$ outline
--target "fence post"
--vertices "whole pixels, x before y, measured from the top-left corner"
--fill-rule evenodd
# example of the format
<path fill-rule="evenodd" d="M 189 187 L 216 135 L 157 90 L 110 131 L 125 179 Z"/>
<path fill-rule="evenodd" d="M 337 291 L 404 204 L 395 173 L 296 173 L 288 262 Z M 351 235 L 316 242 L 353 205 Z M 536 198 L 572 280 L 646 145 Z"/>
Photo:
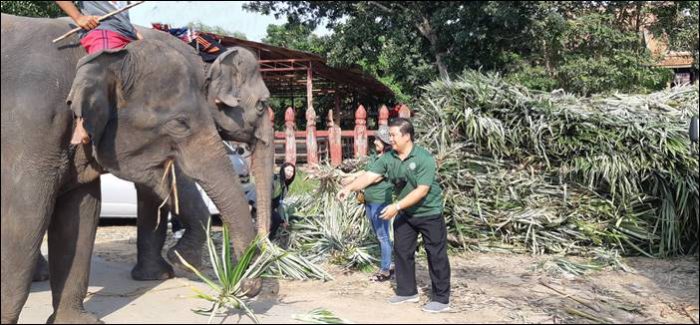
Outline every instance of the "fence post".
<path fill-rule="evenodd" d="M 287 162 L 296 165 L 296 149 L 295 126 L 295 111 L 292 107 L 288 107 L 285 113 L 285 162 Z"/>
<path fill-rule="evenodd" d="M 411 112 L 409 108 L 404 104 L 400 104 L 399 111 L 399 117 L 410 119 L 411 115 Z"/>
<path fill-rule="evenodd" d="M 384 125 L 388 125 L 389 112 L 387 107 L 385 106 L 387 105 L 382 105 L 379 111 L 379 115 L 378 124 L 379 126 Z"/>
<path fill-rule="evenodd" d="M 355 116 L 354 143 L 354 153 L 356 158 L 363 157 L 367 156 L 368 139 L 367 141 L 366 122 L 367 114 L 365 108 L 361 104 L 356 111 Z"/>
<path fill-rule="evenodd" d="M 310 166 L 316 166 L 318 163 L 317 150 L 316 127 L 316 114 L 313 107 L 309 107 L 306 112 L 307 128 L 306 142 L 307 148 L 307 164 Z"/>
<path fill-rule="evenodd" d="M 335 124 L 333 113 L 333 110 L 329 110 L 328 117 L 328 139 L 330 155 L 331 164 L 334 168 L 340 165 L 342 161 L 342 152 L 341 135 L 341 131 L 339 126 Z"/>

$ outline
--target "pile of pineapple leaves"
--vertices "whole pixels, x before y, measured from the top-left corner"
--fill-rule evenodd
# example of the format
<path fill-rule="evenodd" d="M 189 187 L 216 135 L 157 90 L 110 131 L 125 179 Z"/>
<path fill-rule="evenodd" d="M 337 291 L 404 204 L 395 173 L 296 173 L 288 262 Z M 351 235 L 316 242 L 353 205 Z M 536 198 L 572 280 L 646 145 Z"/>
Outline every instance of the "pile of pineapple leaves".
<path fill-rule="evenodd" d="M 565 255 L 593 256 L 610 255 L 662 257 L 697 253 L 699 220 L 698 165 L 698 144 L 690 141 L 688 131 L 689 119 L 698 113 L 698 83 L 646 95 L 601 95 L 584 98 L 557 91 L 551 93 L 534 91 L 507 82 L 497 75 L 468 71 L 454 81 L 435 81 L 424 88 L 424 95 L 415 103 L 413 121 L 416 128 L 417 143 L 432 152 L 438 164 L 438 180 L 443 190 L 449 242 L 453 250 L 502 251 Z M 322 165 L 313 175 L 321 182 L 316 191 L 290 198 L 288 204 L 290 214 L 294 215 L 285 245 L 314 262 L 329 261 L 349 267 L 361 268 L 373 262 L 378 255 L 376 240 L 364 215 L 364 208 L 352 198 L 342 203 L 334 199 L 342 172 Z"/>

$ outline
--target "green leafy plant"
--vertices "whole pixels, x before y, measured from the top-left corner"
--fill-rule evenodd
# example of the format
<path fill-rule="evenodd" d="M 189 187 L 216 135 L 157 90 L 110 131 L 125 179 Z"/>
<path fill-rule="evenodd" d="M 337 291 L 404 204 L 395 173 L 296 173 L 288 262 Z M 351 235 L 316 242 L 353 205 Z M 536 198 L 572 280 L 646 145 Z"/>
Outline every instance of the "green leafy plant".
<path fill-rule="evenodd" d="M 694 85 L 645 95 L 616 94 L 583 98 L 562 92 L 538 92 L 506 81 L 498 75 L 467 71 L 454 82 L 436 81 L 425 88 L 425 94 L 417 104 L 416 124 L 419 144 L 433 152 L 438 164 L 438 177 L 445 194 L 445 209 L 449 227 L 448 239 L 454 246 L 482 250 L 508 250 L 544 253 L 590 255 L 589 247 L 602 247 L 619 250 L 622 255 L 665 256 L 697 252 L 699 202 L 697 145 L 690 142 L 687 135 L 688 117 L 698 113 L 698 85 Z"/>
<path fill-rule="evenodd" d="M 196 309 L 195 313 L 210 314 L 209 323 L 217 311 L 223 308 L 230 308 L 242 310 L 255 322 L 259 322 L 253 311 L 248 306 L 249 300 L 242 286 L 244 281 L 258 278 L 262 276 L 268 266 L 283 255 L 278 252 L 272 253 L 268 249 L 269 243 L 257 237 L 246 249 L 240 258 L 237 264 L 233 265 L 233 257 L 230 244 L 230 239 L 227 227 L 223 227 L 223 237 L 220 252 L 218 252 L 211 235 L 211 220 L 207 226 L 207 246 L 212 266 L 217 280 L 212 280 L 190 264 L 177 252 L 176 253 L 182 264 L 193 272 L 217 294 L 211 295 L 194 289 L 197 293 L 196 297 L 212 302 L 212 307 L 208 309 Z M 261 253 L 254 259 L 258 249 Z"/>
<path fill-rule="evenodd" d="M 242 310 L 257 323 L 258 321 L 254 313 L 248 306 L 250 300 L 242 286 L 245 281 L 268 277 L 289 278 L 300 280 L 316 279 L 325 280 L 333 280 L 331 275 L 302 256 L 287 251 L 279 247 L 265 238 L 256 237 L 246 249 L 240 258 L 237 264 L 233 265 L 233 257 L 230 244 L 230 238 L 227 226 L 223 227 L 219 252 L 217 251 L 215 239 L 211 232 L 211 221 L 209 221 L 206 229 L 207 235 L 207 247 L 212 268 L 216 278 L 214 281 L 183 259 L 177 251 L 176 254 L 182 263 L 195 274 L 214 291 L 214 295 L 207 294 L 195 289 L 197 297 L 212 302 L 212 307 L 208 309 L 198 309 L 194 312 L 201 314 L 210 314 L 209 323 L 219 309 L 230 308 Z"/>
<path fill-rule="evenodd" d="M 294 319 L 301 321 L 305 323 L 324 324 L 354 324 L 351 321 L 344 319 L 338 317 L 331 312 L 326 309 L 321 308 L 317 308 L 306 314 L 302 315 L 293 315 Z"/>

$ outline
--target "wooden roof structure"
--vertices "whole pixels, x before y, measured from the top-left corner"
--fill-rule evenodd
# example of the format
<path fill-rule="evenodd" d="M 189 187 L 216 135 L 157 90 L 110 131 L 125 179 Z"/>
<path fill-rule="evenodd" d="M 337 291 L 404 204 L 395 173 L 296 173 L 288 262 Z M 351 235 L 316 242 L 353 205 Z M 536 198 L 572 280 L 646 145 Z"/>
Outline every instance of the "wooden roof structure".
<path fill-rule="evenodd" d="M 227 47 L 238 46 L 249 48 L 258 55 L 262 76 L 270 92 L 272 97 L 298 97 L 306 96 L 310 90 L 314 95 L 323 94 L 356 94 L 378 98 L 393 98 L 394 94 L 389 88 L 371 76 L 361 71 L 354 69 L 344 69 L 334 68 L 327 65 L 325 59 L 315 54 L 274 46 L 268 44 L 241 39 L 233 37 L 208 33 L 221 40 L 222 45 Z"/>

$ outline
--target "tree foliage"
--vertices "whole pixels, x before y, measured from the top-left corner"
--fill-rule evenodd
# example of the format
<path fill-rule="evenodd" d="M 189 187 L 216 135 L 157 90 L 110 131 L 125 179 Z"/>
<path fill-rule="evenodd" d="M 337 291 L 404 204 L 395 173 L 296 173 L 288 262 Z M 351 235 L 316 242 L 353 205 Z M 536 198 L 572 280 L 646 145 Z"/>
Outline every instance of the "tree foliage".
<path fill-rule="evenodd" d="M 276 46 L 317 54 L 324 54 L 327 50 L 326 45 L 328 44 L 327 39 L 325 39 L 313 34 L 313 29 L 307 25 L 287 23 L 282 25 L 276 25 L 272 24 L 267 26 L 267 36 L 261 42 Z"/>
<path fill-rule="evenodd" d="M 508 79 L 520 82 L 532 88 L 544 90 L 551 90 L 555 88 L 562 88 L 585 95 L 613 90 L 628 92 L 645 92 L 656 89 L 662 89 L 671 76 L 670 71 L 653 67 L 653 61 L 650 53 L 645 47 L 638 33 L 634 30 L 625 30 L 626 26 L 617 26 L 615 14 L 591 12 L 572 19 L 565 19 L 558 15 L 546 17 L 545 22 L 547 29 L 541 28 L 537 34 L 536 50 L 527 56 L 513 60 L 517 67 Z"/>
<path fill-rule="evenodd" d="M 700 61 L 699 52 L 699 10 L 700 3 L 696 1 L 663 1 L 649 8 L 649 12 L 654 15 L 656 19 L 650 26 L 650 31 L 657 37 L 663 37 L 667 39 L 671 50 L 680 51 L 688 51 L 693 53 L 695 69 L 698 69 L 698 62 Z"/>
<path fill-rule="evenodd" d="M 603 2 L 591 1 L 549 1 L 415 2 L 364 1 L 360 2 L 310 1 L 292 2 L 254 1 L 245 5 L 246 9 L 278 17 L 286 16 L 291 24 L 308 26 L 309 30 L 322 23 L 335 32 L 330 37 L 321 39 L 329 44 L 313 48 L 326 56 L 330 64 L 340 67 L 359 67 L 374 75 L 404 98 L 417 96 L 421 86 L 438 77 L 445 79 L 469 69 L 500 72 L 510 80 L 517 81 L 536 89 L 549 90 L 560 88 L 584 95 L 606 91 L 645 92 L 662 88 L 670 79 L 670 71 L 652 67 L 653 61 L 650 53 L 646 50 L 642 33 L 649 9 L 657 6 L 656 2 L 622 1 Z M 673 26 L 687 30 L 689 18 Z M 668 26 L 667 19 L 658 23 Z M 690 3 L 684 7 L 694 8 Z"/>
<path fill-rule="evenodd" d="M 56 5 L 54 1 L 0 1 L 0 12 L 20 16 L 53 18 L 63 16 L 65 15 L 60 8 Z"/>

